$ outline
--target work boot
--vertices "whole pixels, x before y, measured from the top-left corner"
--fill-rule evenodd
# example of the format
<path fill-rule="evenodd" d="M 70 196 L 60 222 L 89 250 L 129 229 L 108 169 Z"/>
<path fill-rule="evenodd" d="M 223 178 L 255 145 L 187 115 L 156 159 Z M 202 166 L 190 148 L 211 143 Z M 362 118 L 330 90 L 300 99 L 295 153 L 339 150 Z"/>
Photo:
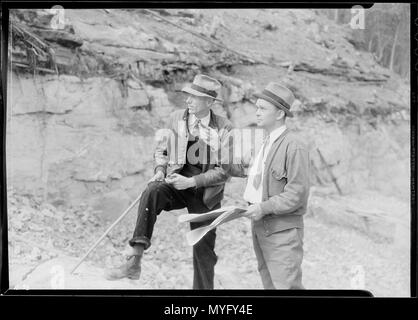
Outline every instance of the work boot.
<path fill-rule="evenodd" d="M 108 280 L 117 280 L 121 279 L 126 278 L 134 280 L 138 280 L 140 278 L 141 268 L 141 261 L 142 255 L 130 255 L 126 257 L 127 262 L 120 267 L 107 270 L 104 277 Z"/>

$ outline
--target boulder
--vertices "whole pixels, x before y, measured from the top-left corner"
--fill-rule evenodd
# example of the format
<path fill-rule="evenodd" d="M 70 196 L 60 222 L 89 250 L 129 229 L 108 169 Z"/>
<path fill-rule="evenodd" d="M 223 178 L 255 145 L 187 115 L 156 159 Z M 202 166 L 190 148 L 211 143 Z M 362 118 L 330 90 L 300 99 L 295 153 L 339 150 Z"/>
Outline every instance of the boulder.
<path fill-rule="evenodd" d="M 57 30 L 39 29 L 41 30 L 36 30 L 35 33 L 45 40 L 49 41 L 50 42 L 54 42 L 62 46 L 67 48 L 74 49 L 80 47 L 83 43 L 83 41 L 75 35 L 63 30 Z"/>
<path fill-rule="evenodd" d="M 149 105 L 148 93 L 134 83 L 128 82 L 128 96 L 123 99 L 120 86 L 116 80 L 101 78 L 90 78 L 85 80 L 72 76 L 60 76 L 58 82 L 55 76 L 40 77 L 36 79 L 18 75 L 12 77 L 11 104 L 10 108 L 12 116 L 7 125 L 8 139 L 8 158 L 14 166 L 8 166 L 9 182 L 17 185 L 21 185 L 31 193 L 47 192 L 50 201 L 66 199 L 68 204 L 90 196 L 86 183 L 102 183 L 114 181 L 130 175 L 135 175 L 142 172 L 148 162 L 152 161 L 152 153 L 149 148 L 154 146 L 153 130 L 153 120 L 130 110 L 125 106 Z M 163 89 L 148 88 L 154 98 L 155 112 L 164 120 L 171 112 L 171 106 Z"/>
<path fill-rule="evenodd" d="M 399 247 L 408 247 L 409 238 L 408 233 L 409 225 L 408 208 L 401 202 L 394 198 L 388 199 L 374 192 L 367 192 L 362 196 L 356 195 L 338 196 L 330 194 L 328 189 L 328 195 L 325 195 L 322 189 L 318 188 L 312 188 L 308 206 L 308 215 L 324 223 L 341 226 L 351 230 L 354 230 L 369 237 L 378 243 L 384 243 L 393 244 Z M 395 215 L 390 208 L 397 208 L 398 212 Z"/>
<path fill-rule="evenodd" d="M 10 98 L 13 102 L 11 110 L 12 115 L 30 114 L 35 113 L 58 114 L 65 114 L 72 110 L 81 102 L 80 81 L 77 77 L 64 75 L 59 78 L 60 81 L 53 81 L 58 79 L 51 76 L 41 77 L 35 78 L 32 76 L 25 74 L 12 73 L 11 82 Z"/>
<path fill-rule="evenodd" d="M 157 117 L 160 121 L 166 122 L 171 114 L 174 110 L 174 108 L 168 99 L 168 96 L 163 88 L 157 88 L 150 86 L 146 86 L 146 91 L 149 96 L 152 112 L 153 115 Z"/>
<path fill-rule="evenodd" d="M 137 83 L 132 81 L 128 81 L 127 86 L 127 91 L 126 104 L 125 104 L 127 108 L 141 109 L 142 108 L 148 108 L 148 111 L 150 111 L 150 101 L 147 93 L 143 87 Z"/>
<path fill-rule="evenodd" d="M 155 50 L 159 49 L 159 40 L 154 36 L 149 35 L 136 29 L 129 25 L 120 26 L 100 25 L 102 24 L 94 25 L 79 21 L 73 21 L 72 24 L 76 34 L 82 39 L 89 42 L 95 42 L 104 46 L 115 47 L 123 47 L 135 49 L 144 49 Z"/>

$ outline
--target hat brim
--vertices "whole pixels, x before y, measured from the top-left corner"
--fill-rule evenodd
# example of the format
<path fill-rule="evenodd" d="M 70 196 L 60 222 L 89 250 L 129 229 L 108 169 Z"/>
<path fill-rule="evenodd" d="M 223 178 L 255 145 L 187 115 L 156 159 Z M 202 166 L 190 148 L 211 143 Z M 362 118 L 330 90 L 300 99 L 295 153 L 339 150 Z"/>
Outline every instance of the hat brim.
<path fill-rule="evenodd" d="M 265 100 L 271 103 L 275 106 L 279 108 L 285 112 L 288 117 L 292 117 L 294 116 L 292 112 L 284 106 L 277 101 L 274 100 L 268 96 L 267 96 L 262 93 L 255 93 L 254 96 L 261 99 Z"/>
<path fill-rule="evenodd" d="M 207 94 L 200 92 L 189 87 L 185 87 L 180 90 L 183 92 L 185 92 L 196 96 L 212 98 L 212 99 L 223 102 L 223 100 L 218 98 L 216 98 Z"/>

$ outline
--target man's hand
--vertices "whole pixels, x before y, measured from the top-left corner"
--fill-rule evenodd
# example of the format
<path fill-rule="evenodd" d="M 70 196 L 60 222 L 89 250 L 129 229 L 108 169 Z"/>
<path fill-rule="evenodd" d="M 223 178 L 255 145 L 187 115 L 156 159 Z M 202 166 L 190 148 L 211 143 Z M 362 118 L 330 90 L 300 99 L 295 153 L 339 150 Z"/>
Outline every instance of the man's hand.
<path fill-rule="evenodd" d="M 197 186 L 196 185 L 193 177 L 185 177 L 179 174 L 175 173 L 166 178 L 165 181 L 170 184 L 174 186 L 177 190 L 182 190 Z"/>
<path fill-rule="evenodd" d="M 248 207 L 247 211 L 243 213 L 244 216 L 250 219 L 252 219 L 256 221 L 260 220 L 263 217 L 261 208 L 260 204 L 253 204 Z"/>
<path fill-rule="evenodd" d="M 212 151 L 217 151 L 220 147 L 220 139 L 218 134 L 216 130 L 210 127 L 205 125 L 201 122 L 200 125 L 199 135 L 199 139 L 202 139 L 205 143 L 211 147 Z"/>
<path fill-rule="evenodd" d="M 248 168 L 252 166 L 254 162 L 256 155 L 252 155 L 251 151 L 247 151 L 249 152 L 244 153 L 243 157 L 241 159 L 241 164 L 246 168 Z"/>
<path fill-rule="evenodd" d="M 155 181 L 163 181 L 164 179 L 164 173 L 162 171 L 158 170 L 154 176 L 147 182 L 149 183 Z"/>

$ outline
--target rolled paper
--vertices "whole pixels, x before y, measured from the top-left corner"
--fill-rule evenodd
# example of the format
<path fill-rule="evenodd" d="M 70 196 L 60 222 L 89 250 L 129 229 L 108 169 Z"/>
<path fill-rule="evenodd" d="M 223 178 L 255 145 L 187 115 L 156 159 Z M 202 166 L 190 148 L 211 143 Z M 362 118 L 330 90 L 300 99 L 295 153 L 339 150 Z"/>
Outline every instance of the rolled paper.
<path fill-rule="evenodd" d="M 190 246 L 192 246 L 202 239 L 206 233 L 210 231 L 210 230 L 214 228 L 210 225 L 207 226 L 198 228 L 190 231 L 186 234 L 186 238 L 187 242 Z"/>
<path fill-rule="evenodd" d="M 178 218 L 178 222 L 200 222 L 208 220 L 215 219 L 226 211 L 234 209 L 236 207 L 230 206 L 226 207 L 224 207 L 205 213 L 199 213 L 195 214 L 195 213 L 184 214 L 179 216 Z"/>
<path fill-rule="evenodd" d="M 223 208 L 223 213 L 220 209 L 209 212 L 205 214 L 194 214 L 183 215 L 184 216 L 181 220 L 179 216 L 179 220 L 187 221 L 192 222 L 203 221 L 217 217 L 210 225 L 200 227 L 190 231 L 186 235 L 186 240 L 189 245 L 194 245 L 204 237 L 206 233 L 222 224 L 238 218 L 243 217 L 243 213 L 246 212 L 246 209 L 233 206 Z M 193 215 L 193 216 L 187 219 L 187 216 L 190 216 Z M 204 216 L 203 218 L 198 216 Z"/>

